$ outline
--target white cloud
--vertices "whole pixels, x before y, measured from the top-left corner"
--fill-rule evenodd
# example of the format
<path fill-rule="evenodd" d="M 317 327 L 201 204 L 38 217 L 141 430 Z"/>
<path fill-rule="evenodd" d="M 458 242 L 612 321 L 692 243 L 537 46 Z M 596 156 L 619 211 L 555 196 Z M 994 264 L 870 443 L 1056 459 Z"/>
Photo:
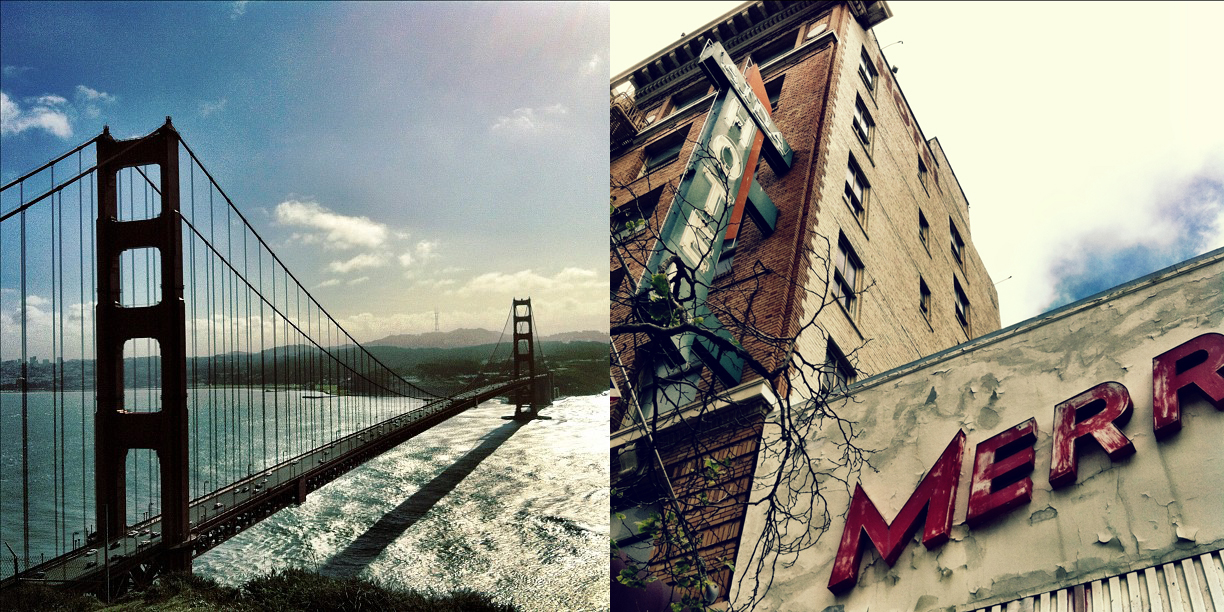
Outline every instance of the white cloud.
<path fill-rule="evenodd" d="M 238 0 L 231 3 L 230 19 L 236 20 L 244 15 L 247 9 L 249 3 L 248 0 Z"/>
<path fill-rule="evenodd" d="M 598 53 L 593 53 L 589 60 L 582 65 L 582 74 L 587 75 L 592 74 L 598 71 L 602 63 L 602 59 Z"/>
<path fill-rule="evenodd" d="M 370 276 L 361 276 L 363 277 L 356 278 L 349 281 L 347 283 L 348 286 L 353 286 L 370 280 Z"/>
<path fill-rule="evenodd" d="M 340 280 L 335 278 L 331 278 L 324 281 L 315 286 L 316 289 L 329 287 L 334 286 L 340 284 Z"/>
<path fill-rule="evenodd" d="M 411 266 L 414 260 L 412 253 L 410 252 L 405 252 L 398 256 L 398 260 L 401 266 L 406 267 Z"/>
<path fill-rule="evenodd" d="M 2 72 L 3 76 L 10 77 L 18 76 L 28 71 L 33 70 L 33 67 L 26 66 L 4 65 L 2 68 Z"/>
<path fill-rule="evenodd" d="M 44 104 L 37 104 L 27 111 L 23 109 L 6 94 L 0 91 L 0 134 L 19 134 L 31 129 L 43 129 L 61 138 L 68 138 L 72 136 L 72 130 L 68 115 L 63 111 Z M 54 98 L 66 102 L 61 96 L 43 96 L 43 98 Z"/>
<path fill-rule="evenodd" d="M 439 242 L 433 241 L 423 241 L 418 242 L 414 248 L 416 256 L 420 261 L 427 261 L 435 258 L 438 256 L 435 252 Z"/>
<path fill-rule="evenodd" d="M 347 216 L 336 213 L 314 202 L 301 202 L 294 199 L 278 204 L 276 208 L 276 221 L 282 225 L 310 228 L 321 231 L 319 235 L 313 235 L 312 239 L 321 238 L 327 248 L 343 250 L 360 247 L 375 248 L 382 246 L 386 241 L 389 233 L 387 227 L 366 217 Z"/>
<path fill-rule="evenodd" d="M 570 267 L 562 270 L 551 277 L 545 276 L 528 269 L 513 273 L 493 272 L 479 275 L 471 279 L 461 287 L 447 292 L 459 295 L 470 296 L 486 294 L 497 294 L 512 293 L 516 295 L 534 291 L 544 291 L 561 290 L 578 293 L 596 288 L 606 294 L 608 280 L 606 275 L 601 275 L 593 271 Z"/>
<path fill-rule="evenodd" d="M 91 102 L 97 102 L 112 103 L 117 101 L 117 97 L 108 93 L 99 91 L 84 85 L 78 85 L 76 89 L 78 99 Z"/>
<path fill-rule="evenodd" d="M 341 261 L 334 261 L 328 264 L 328 270 L 336 273 L 343 274 L 356 270 L 379 267 L 383 266 L 387 263 L 385 257 L 379 254 L 361 253 L 347 260 Z"/>
<path fill-rule="evenodd" d="M 67 100 L 60 96 L 52 94 L 46 94 L 35 99 L 35 103 L 37 104 L 49 106 L 58 106 L 67 104 Z"/>
<path fill-rule="evenodd" d="M 208 117 L 224 110 L 227 105 L 227 98 L 220 98 L 219 100 L 213 101 L 202 101 L 199 105 L 199 112 L 202 117 Z"/>
<path fill-rule="evenodd" d="M 99 91 L 84 85 L 77 85 L 75 97 L 77 107 L 88 117 L 93 118 L 97 118 L 101 116 L 102 112 L 101 104 L 112 104 L 116 102 L 118 97 L 105 92 Z"/>
<path fill-rule="evenodd" d="M 509 116 L 499 116 L 491 127 L 491 131 L 507 133 L 528 133 L 551 129 L 556 126 L 553 118 L 567 114 L 568 110 L 564 105 L 557 103 L 538 110 L 526 107 L 514 109 Z"/>

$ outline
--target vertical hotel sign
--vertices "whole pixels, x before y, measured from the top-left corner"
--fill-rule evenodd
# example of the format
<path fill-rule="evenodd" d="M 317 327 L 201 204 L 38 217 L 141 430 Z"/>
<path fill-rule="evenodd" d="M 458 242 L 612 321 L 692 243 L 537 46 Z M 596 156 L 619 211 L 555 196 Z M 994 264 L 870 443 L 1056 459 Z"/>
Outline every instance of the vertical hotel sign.
<path fill-rule="evenodd" d="M 705 74 L 718 91 L 692 153 L 648 264 L 641 290 L 648 288 L 651 274 L 665 273 L 678 285 L 676 298 L 692 306 L 691 318 L 700 318 L 702 326 L 727 340 L 733 339 L 721 326 L 705 304 L 714 273 L 714 264 L 719 260 L 734 202 L 728 200 L 739 193 L 743 181 L 753 181 L 755 158 L 751 154 L 758 130 L 764 135 L 763 152 L 775 173 L 781 175 L 791 167 L 793 151 L 769 116 L 768 108 L 734 64 L 720 43 L 711 40 L 704 48 L 698 60 Z M 708 367 L 728 386 L 738 382 L 743 366 L 742 358 L 732 352 L 723 352 L 712 343 L 691 332 L 673 339 L 684 363 L 692 363 L 694 356 Z M 691 278 L 676 278 L 676 268 L 668 266 L 674 256 L 681 259 Z M 754 74 L 758 89 L 764 91 L 758 74 Z"/>

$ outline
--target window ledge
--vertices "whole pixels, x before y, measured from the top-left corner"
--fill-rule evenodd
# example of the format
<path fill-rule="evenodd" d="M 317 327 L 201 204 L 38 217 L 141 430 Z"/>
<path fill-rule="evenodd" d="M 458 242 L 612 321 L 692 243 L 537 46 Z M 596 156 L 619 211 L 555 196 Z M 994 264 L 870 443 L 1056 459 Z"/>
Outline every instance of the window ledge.
<path fill-rule="evenodd" d="M 864 155 L 868 158 L 873 170 L 876 166 L 871 152 L 870 141 L 863 142 L 861 135 L 859 137 L 857 130 L 852 130 L 855 134 L 855 140 L 859 142 Z"/>
<path fill-rule="evenodd" d="M 635 138 L 635 142 L 643 142 L 650 139 L 656 132 L 661 130 L 666 127 L 674 126 L 682 122 L 681 119 L 692 109 L 702 103 L 711 100 L 718 94 L 716 90 L 705 95 L 682 108 L 676 110 L 667 116 L 644 128 Z"/>
<path fill-rule="evenodd" d="M 610 434 L 610 448 L 615 449 L 638 439 L 659 433 L 687 422 L 692 426 L 692 419 L 699 419 L 737 407 L 751 407 L 755 405 L 764 414 L 770 413 L 778 405 L 779 399 L 767 382 L 761 379 L 756 379 L 719 394 L 717 400 L 703 405 L 700 401 L 659 416 L 657 430 L 648 433 L 648 427 L 637 422 Z"/>
<path fill-rule="evenodd" d="M 837 306 L 838 310 L 843 314 L 850 325 L 857 335 L 860 341 L 864 341 L 865 340 L 864 336 L 851 315 L 847 311 L 840 301 L 835 299 L 833 303 Z M 861 303 L 862 295 L 861 293 L 856 296 L 856 300 L 860 300 L 860 310 L 861 308 Z"/>
<path fill-rule="evenodd" d="M 866 239 L 870 240 L 870 238 L 863 222 L 850 200 L 843 193 L 842 198 L 863 235 Z M 862 216 L 864 217 L 868 214 L 864 207 Z"/>

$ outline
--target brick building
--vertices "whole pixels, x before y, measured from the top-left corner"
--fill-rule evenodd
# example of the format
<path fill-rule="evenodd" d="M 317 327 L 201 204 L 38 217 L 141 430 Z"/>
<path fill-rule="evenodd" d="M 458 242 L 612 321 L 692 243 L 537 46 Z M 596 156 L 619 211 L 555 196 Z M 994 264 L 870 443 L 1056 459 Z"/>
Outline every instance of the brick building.
<path fill-rule="evenodd" d="M 611 81 L 612 377 L 620 396 L 610 411 L 614 538 L 624 559 L 670 575 L 704 574 L 718 587 L 686 591 L 722 601 L 730 586 L 765 417 L 782 402 L 812 396 L 948 348 L 1000 328 L 996 292 L 972 242 L 968 204 L 940 142 L 923 134 L 870 28 L 892 15 L 887 2 L 765 2 L 745 3 L 634 66 Z M 649 608 L 679 596 L 664 581 L 630 592 L 613 583 L 613 609 Z M 717 57 L 723 50 L 768 114 L 768 122 L 752 111 L 752 97 L 731 98 L 737 77 L 722 82 Z M 648 272 L 666 274 L 680 313 L 650 310 Z M 648 517 L 680 512 L 696 533 L 659 537 Z M 724 197 L 701 195 L 697 204 L 687 205 L 698 174 L 723 179 Z M 747 144 L 753 124 L 759 134 L 750 148 L 720 158 L 719 129 Z M 686 323 L 708 332 L 665 333 L 664 329 Z M 707 276 L 689 282 L 669 261 Z M 679 565 L 687 552 L 701 557 L 702 569 Z M 674 218 L 687 219 L 688 233 L 672 228 Z M 738 360 L 732 345 L 742 346 L 750 357 Z M 693 231 L 698 216 L 710 224 Z"/>

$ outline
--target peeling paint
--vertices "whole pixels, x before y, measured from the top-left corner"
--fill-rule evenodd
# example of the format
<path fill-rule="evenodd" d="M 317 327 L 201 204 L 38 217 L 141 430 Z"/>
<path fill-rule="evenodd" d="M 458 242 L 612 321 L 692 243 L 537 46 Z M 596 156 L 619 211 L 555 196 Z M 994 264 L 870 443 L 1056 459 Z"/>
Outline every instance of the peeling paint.
<path fill-rule="evenodd" d="M 1058 514 L 1057 510 L 1051 506 L 1047 506 L 1047 507 L 1032 513 L 1029 518 L 1029 524 L 1034 525 L 1038 523 L 1056 518 Z"/>
<path fill-rule="evenodd" d="M 965 610 L 979 602 L 1005 601 L 1169 562 L 1224 547 L 1224 457 L 1219 450 L 1224 434 L 1224 413 L 1197 396 L 1184 400 L 1182 431 L 1159 440 L 1153 431 L 1152 358 L 1207 332 L 1224 332 L 1224 250 L 1205 263 L 1141 283 L 1106 299 L 1075 305 L 1062 314 L 1000 332 L 998 336 L 907 370 L 863 381 L 843 414 L 858 414 L 863 447 L 880 449 L 869 456 L 874 471 L 837 477 L 859 482 L 890 523 L 953 434 L 960 429 L 968 435 L 966 457 L 972 457 L 976 445 L 1033 417 L 1037 424 L 1032 500 L 971 529 L 965 523 L 973 460 L 964 461 L 950 540 L 929 551 L 914 538 L 892 568 L 868 544 L 856 587 L 838 597 L 825 590 L 850 492 L 826 488 L 833 529 L 788 565 L 775 567 L 766 603 L 758 609 L 834 612 L 873 610 L 902 611 Z M 1056 490 L 1049 485 L 1055 405 L 1109 380 L 1129 389 L 1135 415 L 1118 428 L 1134 444 L 1135 454 L 1115 462 L 1090 440 L 1081 446 L 1075 484 Z M 744 541 L 761 532 L 761 514 L 750 511 Z M 752 560 L 740 557 L 735 566 L 748 567 Z M 737 588 L 751 588 L 750 580 Z"/>

